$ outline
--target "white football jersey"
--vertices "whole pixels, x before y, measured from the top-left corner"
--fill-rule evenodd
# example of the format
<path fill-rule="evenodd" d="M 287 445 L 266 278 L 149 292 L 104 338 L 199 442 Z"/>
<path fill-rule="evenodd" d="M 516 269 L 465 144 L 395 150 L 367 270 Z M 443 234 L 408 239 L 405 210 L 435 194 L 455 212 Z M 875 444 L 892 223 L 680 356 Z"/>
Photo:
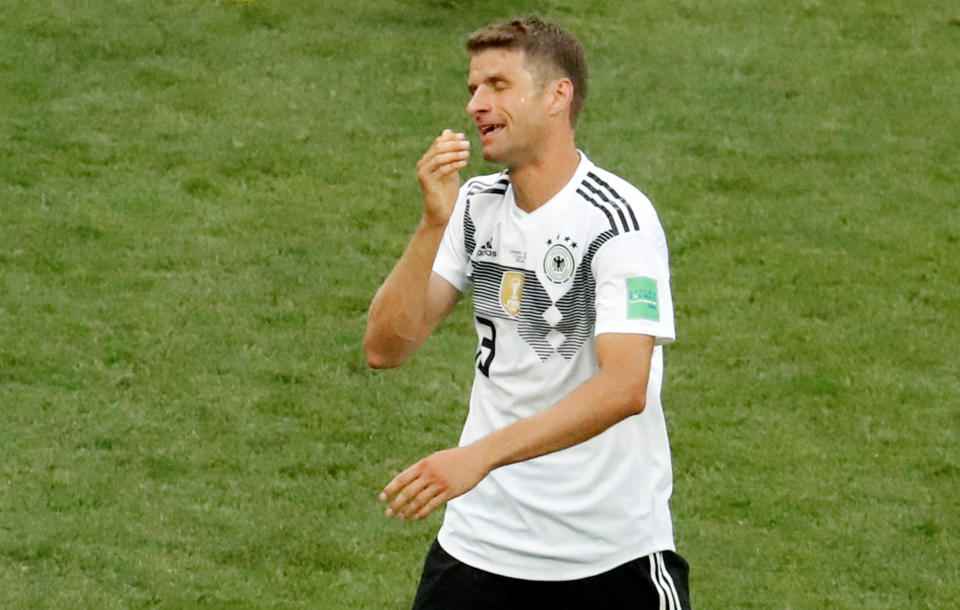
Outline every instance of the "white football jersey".
<path fill-rule="evenodd" d="M 620 178 L 593 165 L 581 151 L 581 161 L 572 179 L 556 196 L 530 214 L 516 207 L 508 172 L 471 179 L 463 185 L 432 269 L 463 293 L 472 290 L 478 339 L 475 379 L 460 445 L 467 445 L 498 429 L 547 409 L 597 372 L 595 336 L 605 333 L 641 333 L 657 338 L 647 390 L 646 409 L 585 442 L 559 452 L 494 470 L 473 490 L 449 502 L 438 538 L 445 551 L 465 563 L 493 573 L 531 580 L 568 580 L 595 575 L 652 552 L 675 549 L 668 501 L 672 491 L 671 459 L 660 395 L 663 369 L 661 345 L 675 340 L 666 240 L 654 207 L 640 191 Z"/>

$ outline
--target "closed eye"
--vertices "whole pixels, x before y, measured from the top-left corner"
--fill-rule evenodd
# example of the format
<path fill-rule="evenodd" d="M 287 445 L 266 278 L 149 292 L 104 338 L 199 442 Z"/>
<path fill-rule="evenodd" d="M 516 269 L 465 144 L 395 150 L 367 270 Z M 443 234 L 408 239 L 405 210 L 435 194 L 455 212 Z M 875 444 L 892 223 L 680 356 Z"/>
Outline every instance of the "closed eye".
<path fill-rule="evenodd" d="M 468 92 L 471 97 L 476 93 L 480 86 L 486 86 L 496 91 L 500 91 L 508 89 L 510 86 L 510 82 L 502 77 L 490 77 L 484 81 L 481 85 L 472 84 L 468 85 Z"/>

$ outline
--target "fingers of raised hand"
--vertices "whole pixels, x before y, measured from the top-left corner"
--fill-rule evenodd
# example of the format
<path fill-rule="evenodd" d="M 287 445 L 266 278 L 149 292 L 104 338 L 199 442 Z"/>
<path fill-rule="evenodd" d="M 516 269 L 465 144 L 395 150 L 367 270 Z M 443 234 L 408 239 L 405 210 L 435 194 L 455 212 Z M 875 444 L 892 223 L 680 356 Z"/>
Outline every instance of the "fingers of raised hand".
<path fill-rule="evenodd" d="M 445 129 L 440 136 L 435 139 L 431 147 L 432 150 L 453 147 L 455 147 L 467 141 L 466 137 L 464 133 L 456 133 L 449 129 Z"/>
<path fill-rule="evenodd" d="M 417 168 L 422 178 L 438 172 L 442 175 L 461 169 L 466 166 L 469 156 L 469 148 L 470 144 L 463 134 L 454 134 L 448 130 L 436 140 L 417 165 Z"/>

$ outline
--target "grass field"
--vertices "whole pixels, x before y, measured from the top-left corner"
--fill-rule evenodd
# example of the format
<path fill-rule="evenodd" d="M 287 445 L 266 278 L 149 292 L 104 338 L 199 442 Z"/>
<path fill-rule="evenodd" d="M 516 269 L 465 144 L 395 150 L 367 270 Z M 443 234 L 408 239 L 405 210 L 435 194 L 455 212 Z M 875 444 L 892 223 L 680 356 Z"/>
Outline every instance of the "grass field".
<path fill-rule="evenodd" d="M 406 608 L 425 553 L 441 519 L 403 523 L 384 520 L 377 493 L 396 471 L 424 454 L 456 443 L 471 379 L 475 337 L 464 305 L 401 371 L 368 371 L 360 347 L 368 301 L 404 247 L 420 213 L 413 164 L 444 126 L 467 131 L 465 36 L 490 20 L 533 11 L 562 23 L 585 43 L 592 74 L 590 100 L 578 126 L 579 144 L 597 163 L 630 179 L 655 200 L 670 242 L 679 341 L 668 349 L 665 395 L 677 474 L 673 505 L 679 550 L 691 561 L 693 602 L 700 609 L 955 608 L 960 595 L 960 117 L 960 7 L 949 1 L 654 0 L 634 3 L 562 0 L 526 2 L 446 0 L 270 1 L 1 0 L 0 5 L 0 605 L 4 608 Z M 469 174 L 491 171 L 474 159 Z"/>

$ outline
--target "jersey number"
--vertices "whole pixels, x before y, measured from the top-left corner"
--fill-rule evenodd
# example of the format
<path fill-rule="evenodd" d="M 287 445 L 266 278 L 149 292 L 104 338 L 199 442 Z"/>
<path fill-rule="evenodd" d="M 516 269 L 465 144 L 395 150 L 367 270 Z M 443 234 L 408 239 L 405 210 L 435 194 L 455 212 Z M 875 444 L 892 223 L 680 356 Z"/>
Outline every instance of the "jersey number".
<path fill-rule="evenodd" d="M 478 369 L 482 373 L 489 378 L 489 369 L 495 355 L 496 327 L 493 322 L 485 318 L 477 316 L 476 319 L 478 323 L 488 327 L 490 331 L 490 337 L 481 336 L 480 346 L 475 357 Z M 486 358 L 483 357 L 485 348 L 487 351 Z"/>

